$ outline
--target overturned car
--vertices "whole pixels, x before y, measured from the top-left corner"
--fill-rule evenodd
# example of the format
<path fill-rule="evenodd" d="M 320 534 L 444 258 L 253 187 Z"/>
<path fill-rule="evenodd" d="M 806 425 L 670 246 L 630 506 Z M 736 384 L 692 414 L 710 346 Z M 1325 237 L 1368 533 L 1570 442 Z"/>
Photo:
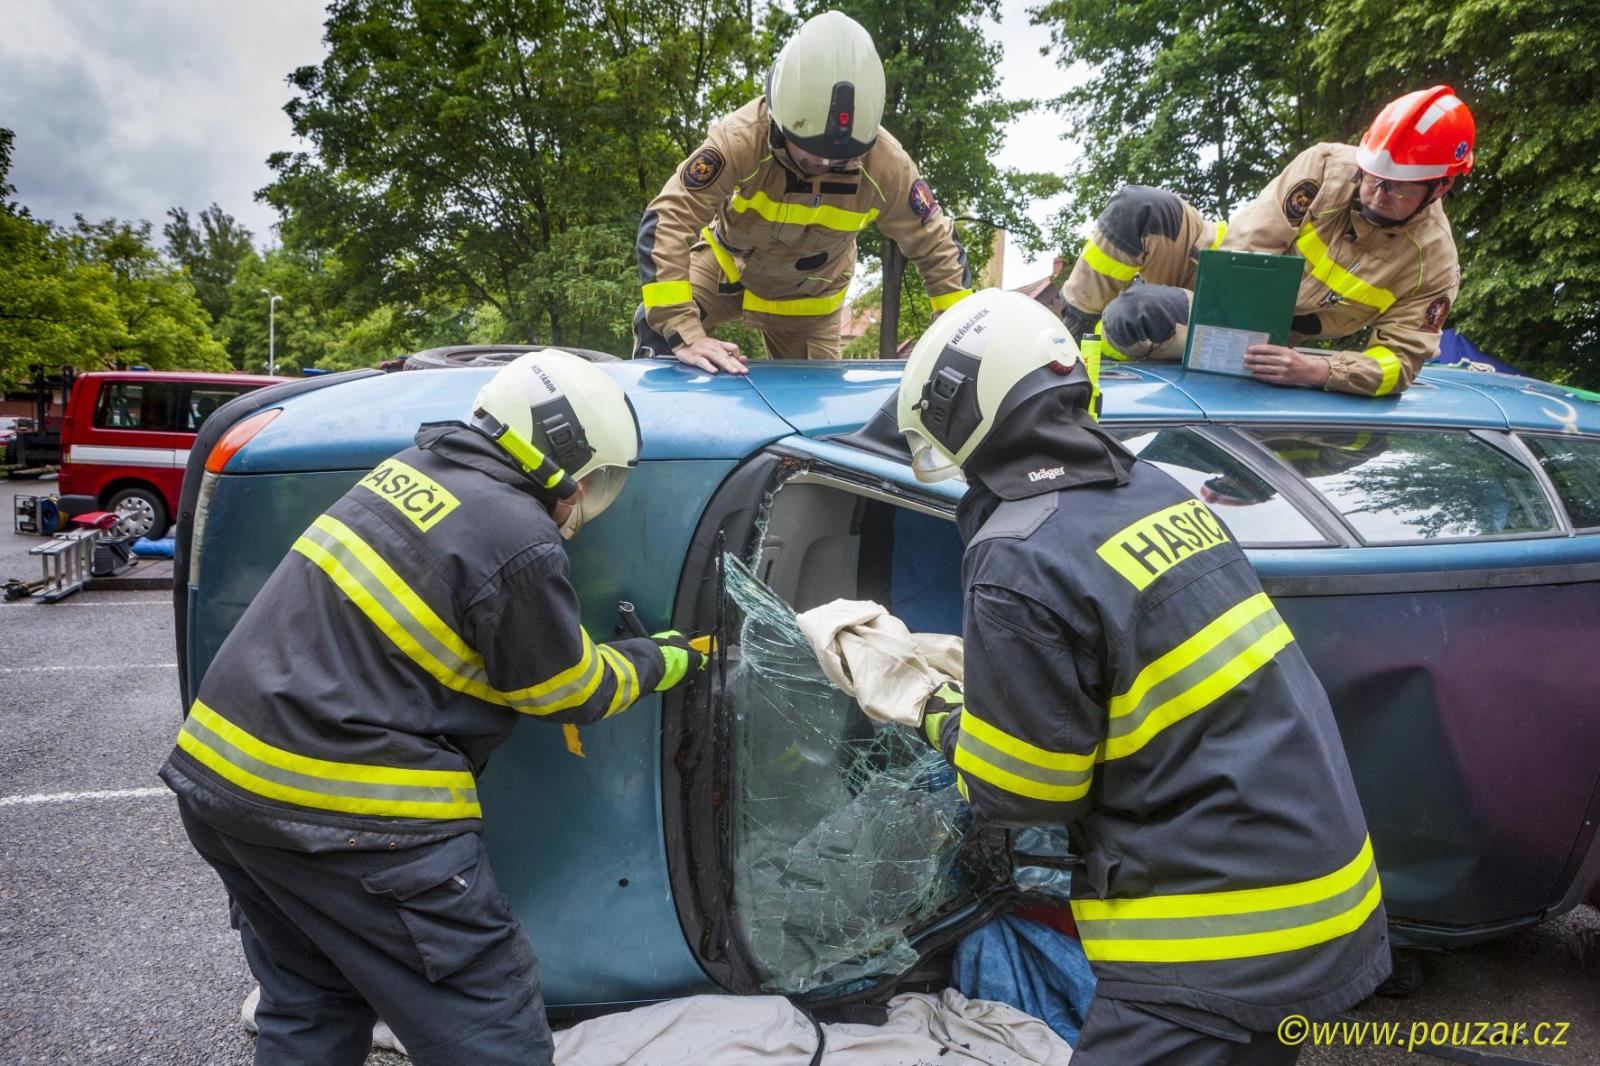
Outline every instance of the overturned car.
<path fill-rule="evenodd" d="M 874 725 L 820 675 L 792 615 L 839 597 L 881 601 L 917 631 L 961 632 L 960 543 L 952 518 L 962 485 L 918 483 L 902 443 L 876 412 L 898 384 L 900 363 L 757 363 L 748 378 L 710 377 L 666 361 L 606 362 L 639 413 L 643 459 L 610 511 L 568 547 L 588 630 L 597 640 L 624 633 L 616 604 L 628 600 L 649 623 L 722 634 L 722 654 L 703 680 L 569 737 L 535 722 L 514 732 L 480 782 L 487 838 L 501 883 L 539 953 L 551 1008 L 604 1007 L 710 990 L 791 992 L 821 999 L 875 994 L 1044 878 L 1018 876 L 1018 842 L 972 824 L 948 766 L 898 727 Z M 1600 706 L 1592 659 L 1600 632 L 1600 407 L 1547 384 L 1432 369 L 1400 397 L 1379 401 L 1297 390 L 1158 366 L 1130 366 L 1104 374 L 1104 423 L 1132 450 L 1187 485 L 1245 548 L 1330 694 L 1366 813 L 1397 943 L 1463 947 L 1572 908 L 1600 877 Z M 495 365 L 525 348 L 423 352 L 405 373 L 355 372 L 280 385 L 236 399 L 211 417 L 195 444 L 181 502 L 175 604 L 185 706 L 231 626 L 303 528 L 362 475 L 409 443 L 419 423 L 460 417 Z"/>

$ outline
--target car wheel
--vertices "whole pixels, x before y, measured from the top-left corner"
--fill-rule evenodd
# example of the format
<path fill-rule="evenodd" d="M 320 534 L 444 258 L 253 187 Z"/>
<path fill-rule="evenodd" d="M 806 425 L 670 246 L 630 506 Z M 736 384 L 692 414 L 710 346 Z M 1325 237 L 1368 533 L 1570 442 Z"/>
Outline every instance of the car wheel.
<path fill-rule="evenodd" d="M 119 535 L 159 538 L 165 533 L 170 522 L 166 504 L 156 492 L 143 487 L 130 487 L 118 491 L 107 502 L 107 509 L 119 515 L 116 531 Z"/>

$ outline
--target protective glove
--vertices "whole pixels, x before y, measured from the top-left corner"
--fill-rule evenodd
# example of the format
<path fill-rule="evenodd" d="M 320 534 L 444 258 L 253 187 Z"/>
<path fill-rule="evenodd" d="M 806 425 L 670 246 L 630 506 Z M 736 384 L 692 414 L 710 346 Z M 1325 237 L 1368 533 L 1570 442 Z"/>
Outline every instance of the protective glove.
<path fill-rule="evenodd" d="M 952 682 L 947 682 L 932 693 L 924 703 L 922 727 L 923 733 L 935 750 L 940 750 L 940 737 L 944 723 L 952 712 L 963 709 L 964 705 L 964 697 L 960 686 Z"/>
<path fill-rule="evenodd" d="M 709 657 L 707 653 L 712 643 L 707 637 L 690 639 L 679 631 L 669 630 L 651 636 L 662 656 L 664 664 L 663 677 L 654 690 L 661 693 L 681 684 L 691 670 L 698 672 L 706 667 Z"/>

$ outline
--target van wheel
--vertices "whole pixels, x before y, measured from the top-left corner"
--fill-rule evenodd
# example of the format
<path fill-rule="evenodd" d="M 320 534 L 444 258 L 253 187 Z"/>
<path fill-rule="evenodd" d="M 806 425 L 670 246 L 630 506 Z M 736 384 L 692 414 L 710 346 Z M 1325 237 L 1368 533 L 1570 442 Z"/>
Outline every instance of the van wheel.
<path fill-rule="evenodd" d="M 120 535 L 159 538 L 166 532 L 170 521 L 165 502 L 158 494 L 146 488 L 130 487 L 118 491 L 107 502 L 106 508 L 120 516 L 115 530 Z"/>

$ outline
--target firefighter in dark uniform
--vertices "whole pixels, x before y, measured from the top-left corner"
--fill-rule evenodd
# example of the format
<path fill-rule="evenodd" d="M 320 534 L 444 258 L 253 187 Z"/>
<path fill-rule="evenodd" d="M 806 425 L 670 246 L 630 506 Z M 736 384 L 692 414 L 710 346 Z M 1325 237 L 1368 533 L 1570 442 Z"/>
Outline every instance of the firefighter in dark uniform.
<path fill-rule="evenodd" d="M 495 880 L 481 840 L 477 774 L 522 716 L 579 725 L 620 713 L 643 696 L 675 686 L 706 660 L 676 633 L 596 645 L 583 628 L 562 542 L 613 502 L 640 450 L 636 419 L 620 387 L 600 369 L 564 352 L 527 353 L 500 371 L 479 393 L 469 421 L 425 424 L 412 448 L 382 462 L 306 529 L 242 616 L 209 667 L 161 776 L 175 793 L 190 841 L 221 877 L 261 996 L 255 1015 L 258 1063 L 363 1063 L 380 1015 L 418 1064 L 550 1064 L 553 1055 L 535 957 Z"/>
<path fill-rule="evenodd" d="M 1245 367 L 1260 380 L 1285 386 L 1308 386 L 1366 396 L 1389 396 L 1403 391 L 1438 350 L 1442 328 L 1459 288 L 1458 254 L 1442 199 L 1472 167 L 1475 126 L 1468 106 L 1443 85 L 1406 94 L 1385 106 L 1357 145 L 1321 143 L 1304 150 L 1254 199 L 1225 223 L 1206 221 L 1195 208 L 1168 190 L 1128 185 L 1113 195 L 1062 289 L 1064 321 L 1079 338 L 1097 321 L 1113 357 L 1175 359 L 1183 353 L 1199 251 L 1207 248 L 1298 255 L 1306 260 L 1291 327 L 1291 341 L 1346 339 L 1371 331 L 1364 346 L 1329 353 L 1260 343 L 1249 348 Z"/>
<path fill-rule="evenodd" d="M 763 94 L 712 126 L 703 145 L 681 165 L 642 215 L 636 244 L 644 300 L 634 317 L 636 356 L 673 357 L 707 371 L 745 372 L 738 345 L 709 336 L 718 325 L 739 318 L 760 331 L 771 358 L 837 358 L 841 347 L 841 310 L 855 268 L 857 234 L 873 223 L 918 266 L 936 314 L 971 293 L 970 272 L 953 224 L 899 142 L 879 125 L 885 102 L 884 70 L 868 31 L 841 12 L 828 11 L 807 21 L 776 57 Z"/>
<path fill-rule="evenodd" d="M 956 516 L 966 547 L 963 566 L 966 670 L 963 689 L 947 685 L 930 701 L 923 730 L 957 770 L 959 787 L 980 819 L 1004 826 L 1067 824 L 1075 852 L 1072 910 L 1098 985 L 1073 1066 L 1292 1062 L 1299 1052 L 1275 1033 L 1283 1018 L 1329 1016 L 1367 997 L 1390 972 L 1384 906 L 1364 819 L 1326 694 L 1227 528 L 1172 478 L 1126 452 L 1085 413 L 1092 385 L 1067 330 L 1046 309 L 1022 295 L 989 290 L 965 301 L 926 332 L 906 365 L 897 412 L 924 480 L 964 473 L 970 485 Z"/>

